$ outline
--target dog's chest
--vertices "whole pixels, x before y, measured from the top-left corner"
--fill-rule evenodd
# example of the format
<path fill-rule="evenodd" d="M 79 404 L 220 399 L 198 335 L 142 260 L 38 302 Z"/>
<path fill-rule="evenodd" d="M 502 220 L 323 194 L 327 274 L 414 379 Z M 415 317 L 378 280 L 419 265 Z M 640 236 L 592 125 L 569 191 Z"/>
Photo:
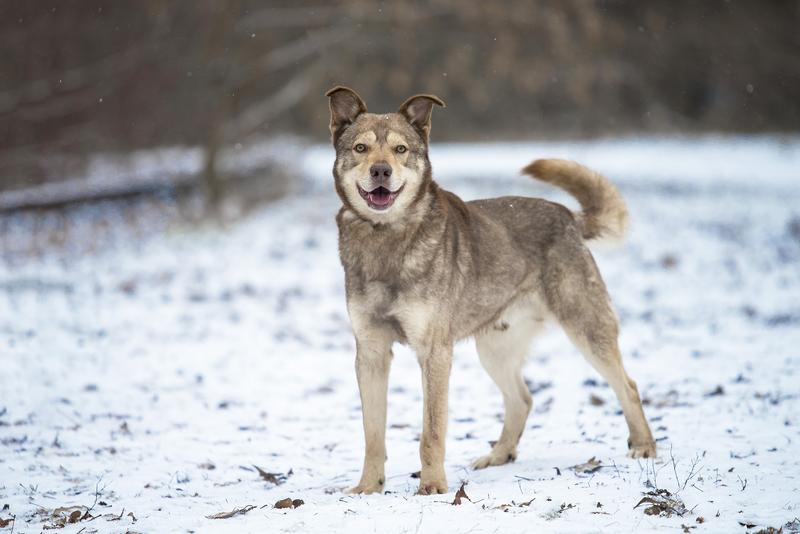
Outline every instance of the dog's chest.
<path fill-rule="evenodd" d="M 361 307 L 376 319 L 390 319 L 394 314 L 394 309 L 399 299 L 400 290 L 396 284 L 386 281 L 371 281 L 363 283 L 358 294 L 354 297 L 361 302 Z"/>
<path fill-rule="evenodd" d="M 354 325 L 361 324 L 383 324 L 394 330 L 400 342 L 412 342 L 425 337 L 429 325 L 435 308 L 434 303 L 422 297 L 412 290 L 404 290 L 390 282 L 380 281 L 371 281 L 363 285 L 360 290 L 350 293 L 348 297 L 348 306 Z"/>

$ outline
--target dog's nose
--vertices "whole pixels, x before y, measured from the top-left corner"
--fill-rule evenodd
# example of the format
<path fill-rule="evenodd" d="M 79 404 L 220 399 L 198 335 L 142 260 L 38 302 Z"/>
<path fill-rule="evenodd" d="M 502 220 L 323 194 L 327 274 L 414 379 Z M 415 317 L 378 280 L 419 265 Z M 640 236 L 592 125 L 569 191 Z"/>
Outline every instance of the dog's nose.
<path fill-rule="evenodd" d="M 373 179 L 380 180 L 388 179 L 392 175 L 392 170 L 391 166 L 385 163 L 375 163 L 370 168 L 370 175 Z"/>

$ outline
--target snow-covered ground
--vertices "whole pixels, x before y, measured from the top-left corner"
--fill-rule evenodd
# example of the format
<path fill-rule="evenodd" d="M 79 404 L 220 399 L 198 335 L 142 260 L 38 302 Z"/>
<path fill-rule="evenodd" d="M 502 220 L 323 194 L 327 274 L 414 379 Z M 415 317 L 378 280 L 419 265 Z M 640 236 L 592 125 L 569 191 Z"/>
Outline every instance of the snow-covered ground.
<path fill-rule="evenodd" d="M 123 236 L 112 247 L 73 242 L 92 238 L 93 207 L 70 211 L 73 244 L 32 256 L 8 252 L 24 250 L 30 216 L 4 221 L 0 270 L 0 522 L 15 516 L 0 532 L 33 532 L 64 524 L 63 532 L 698 532 L 755 532 L 768 527 L 800 532 L 800 234 L 800 142 L 796 139 L 701 139 L 434 147 L 434 175 L 464 198 L 509 194 L 545 196 L 574 205 L 568 197 L 514 175 L 518 167 L 536 157 L 568 155 L 607 173 L 622 189 L 632 212 L 633 230 L 625 246 L 596 253 L 620 317 L 626 367 L 638 383 L 660 449 L 657 461 L 626 459 L 626 428 L 614 396 L 558 330 L 537 341 L 525 372 L 534 391 L 534 406 L 516 463 L 475 472 L 467 466 L 500 434 L 502 402 L 469 342 L 457 345 L 452 381 L 446 468 L 451 492 L 443 496 L 415 497 L 422 406 L 418 367 L 408 350 L 397 349 L 390 385 L 386 495 L 348 496 L 341 491 L 358 480 L 363 450 L 359 404 L 333 217 L 339 206 L 329 183 L 331 149 L 322 146 L 307 151 L 305 194 L 269 206 L 230 227 L 179 228 L 152 223 L 145 234 L 105 228 L 99 234 Z M 304 500 L 302 507 L 278 509 L 273 504 L 286 497 Z M 463 480 L 469 500 L 451 505 Z M 237 510 L 243 513 L 220 520 L 207 516 Z M 574 468 L 593 457 L 601 463 L 583 470 Z M 277 475 L 262 477 L 254 466 Z"/>

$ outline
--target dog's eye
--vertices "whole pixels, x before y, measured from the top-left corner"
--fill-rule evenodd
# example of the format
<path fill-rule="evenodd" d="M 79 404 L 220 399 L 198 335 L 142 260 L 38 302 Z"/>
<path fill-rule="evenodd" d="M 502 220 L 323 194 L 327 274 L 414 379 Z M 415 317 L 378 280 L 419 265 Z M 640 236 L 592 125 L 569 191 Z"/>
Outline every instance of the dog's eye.
<path fill-rule="evenodd" d="M 395 149 L 397 153 L 401 154 L 406 152 L 407 151 L 407 147 L 403 145 L 398 145 Z"/>
<path fill-rule="evenodd" d="M 356 144 L 354 148 L 356 152 L 362 153 L 366 151 L 366 145 L 362 143 L 358 143 L 360 144 Z"/>

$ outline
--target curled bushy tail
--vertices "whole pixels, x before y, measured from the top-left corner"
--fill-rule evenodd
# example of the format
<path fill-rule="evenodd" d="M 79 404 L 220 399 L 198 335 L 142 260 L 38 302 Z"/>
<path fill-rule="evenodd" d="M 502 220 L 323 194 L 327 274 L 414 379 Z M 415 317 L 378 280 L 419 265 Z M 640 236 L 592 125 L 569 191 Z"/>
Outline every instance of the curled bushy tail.
<path fill-rule="evenodd" d="M 582 229 L 583 238 L 587 240 L 600 238 L 623 239 L 628 225 L 628 212 L 624 199 L 611 182 L 601 175 L 573 161 L 558 159 L 539 159 L 524 168 L 521 172 L 563 189 L 576 198 L 581 205 L 582 211 L 575 214 Z"/>

